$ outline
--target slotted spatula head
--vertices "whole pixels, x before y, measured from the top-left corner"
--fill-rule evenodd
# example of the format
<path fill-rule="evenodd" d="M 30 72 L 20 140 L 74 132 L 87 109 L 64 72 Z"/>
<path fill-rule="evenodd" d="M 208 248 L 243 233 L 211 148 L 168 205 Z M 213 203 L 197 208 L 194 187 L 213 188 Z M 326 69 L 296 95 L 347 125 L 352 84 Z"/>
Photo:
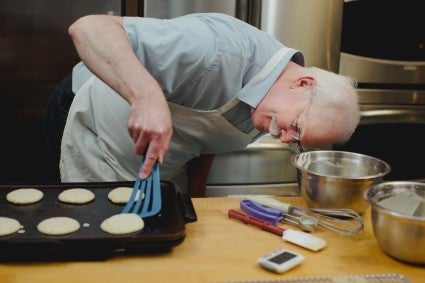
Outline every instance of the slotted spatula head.
<path fill-rule="evenodd" d="M 122 212 L 123 213 L 133 213 L 138 214 L 141 218 L 152 216 L 157 214 L 161 209 L 162 205 L 162 201 L 160 180 L 159 167 L 158 163 L 155 163 L 152 171 L 148 178 L 141 180 L 138 174 L 134 185 L 132 193 L 127 203 Z M 138 193 L 139 191 L 139 199 L 135 200 Z M 141 165 L 143 167 L 143 160 Z"/>

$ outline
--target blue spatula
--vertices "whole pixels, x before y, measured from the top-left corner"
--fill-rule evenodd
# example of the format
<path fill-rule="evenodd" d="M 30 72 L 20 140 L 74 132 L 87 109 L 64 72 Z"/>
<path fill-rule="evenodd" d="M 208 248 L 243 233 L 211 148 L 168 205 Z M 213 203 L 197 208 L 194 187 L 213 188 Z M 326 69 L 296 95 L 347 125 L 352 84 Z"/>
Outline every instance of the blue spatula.
<path fill-rule="evenodd" d="M 143 218 L 155 215 L 161 210 L 162 203 L 159 167 L 158 163 L 155 164 L 151 173 L 146 179 L 141 180 L 138 174 L 134 185 L 132 193 L 126 205 L 123 209 L 121 213 L 134 213 L 138 215 Z M 139 195 L 138 199 L 136 201 L 136 195 Z M 140 169 L 143 165 L 143 159 L 142 162 Z"/>

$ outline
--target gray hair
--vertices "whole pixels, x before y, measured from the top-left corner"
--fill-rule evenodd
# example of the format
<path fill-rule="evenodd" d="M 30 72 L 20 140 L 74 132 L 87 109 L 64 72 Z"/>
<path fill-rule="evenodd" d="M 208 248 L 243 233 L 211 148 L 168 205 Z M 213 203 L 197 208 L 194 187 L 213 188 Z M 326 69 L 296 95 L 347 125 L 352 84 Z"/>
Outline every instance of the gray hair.
<path fill-rule="evenodd" d="M 312 104 L 318 105 L 322 107 L 334 109 L 343 115 L 338 124 L 340 135 L 336 141 L 336 144 L 341 145 L 346 143 L 350 139 L 356 128 L 360 120 L 360 113 L 357 89 L 357 84 L 356 79 L 315 67 L 305 67 L 305 74 L 313 77 L 317 80 L 311 94 Z"/>

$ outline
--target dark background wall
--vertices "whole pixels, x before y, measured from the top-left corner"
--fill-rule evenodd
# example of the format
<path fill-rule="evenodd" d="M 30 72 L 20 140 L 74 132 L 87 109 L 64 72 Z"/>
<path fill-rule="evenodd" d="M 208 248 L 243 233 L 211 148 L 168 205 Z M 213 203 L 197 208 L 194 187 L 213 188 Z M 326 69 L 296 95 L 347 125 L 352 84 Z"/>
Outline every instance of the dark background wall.
<path fill-rule="evenodd" d="M 72 43 L 67 33 L 68 26 L 80 16 L 96 13 L 122 15 L 125 10 L 135 10 L 136 0 L 131 1 L 117 0 L 36 0 L 1 0 L 0 5 L 0 128 L 1 132 L 0 143 L 0 183 L 42 183 L 57 182 L 59 178 L 57 164 L 53 164 L 48 154 L 44 139 L 42 122 L 45 108 L 52 90 L 62 77 L 68 74 L 79 60 Z"/>

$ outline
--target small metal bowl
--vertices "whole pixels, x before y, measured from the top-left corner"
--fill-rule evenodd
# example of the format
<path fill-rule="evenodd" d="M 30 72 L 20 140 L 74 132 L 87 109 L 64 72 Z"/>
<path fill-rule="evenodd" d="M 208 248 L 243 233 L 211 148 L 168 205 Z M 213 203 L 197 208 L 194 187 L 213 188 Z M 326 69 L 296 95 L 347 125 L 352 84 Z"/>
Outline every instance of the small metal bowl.
<path fill-rule="evenodd" d="M 343 151 L 323 150 L 321 151 L 310 151 L 296 154 L 291 157 L 291 162 L 297 169 L 298 184 L 300 189 L 300 194 L 308 206 L 314 208 L 324 208 L 328 209 L 337 208 L 346 208 L 354 210 L 361 215 L 369 206 L 363 195 L 366 190 L 382 182 L 383 177 L 390 172 L 391 168 L 387 163 L 379 159 L 366 155 Z"/>
<path fill-rule="evenodd" d="M 425 265 L 425 183 L 402 181 L 396 182 L 384 182 L 369 189 L 365 192 L 364 197 L 370 204 L 372 208 L 371 216 L 374 234 L 377 241 L 384 252 L 393 257 L 404 262 L 422 265 Z"/>

